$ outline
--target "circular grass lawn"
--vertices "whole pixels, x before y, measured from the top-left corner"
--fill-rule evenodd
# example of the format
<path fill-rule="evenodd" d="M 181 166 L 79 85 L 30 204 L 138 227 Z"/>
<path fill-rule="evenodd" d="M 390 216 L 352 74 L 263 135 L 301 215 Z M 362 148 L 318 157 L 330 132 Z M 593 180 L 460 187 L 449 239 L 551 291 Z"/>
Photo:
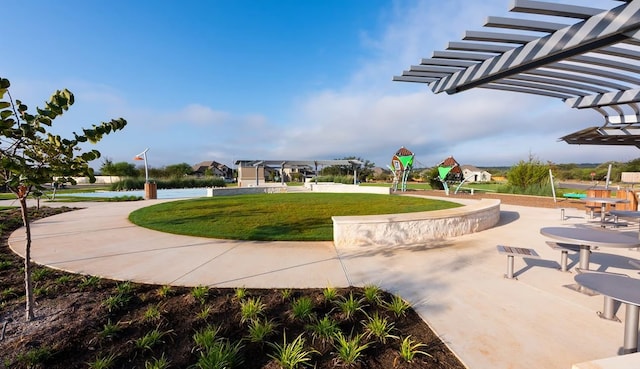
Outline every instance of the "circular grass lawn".
<path fill-rule="evenodd" d="M 460 204 L 444 201 L 417 197 L 388 195 L 364 194 L 290 193 L 268 194 L 230 196 L 204 198 L 163 203 L 136 210 L 130 214 L 129 220 L 140 226 L 160 231 L 178 234 L 212 238 L 246 240 L 275 241 L 331 241 L 333 237 L 333 228 L 331 216 L 391 214 L 438 210 L 459 207 Z"/>

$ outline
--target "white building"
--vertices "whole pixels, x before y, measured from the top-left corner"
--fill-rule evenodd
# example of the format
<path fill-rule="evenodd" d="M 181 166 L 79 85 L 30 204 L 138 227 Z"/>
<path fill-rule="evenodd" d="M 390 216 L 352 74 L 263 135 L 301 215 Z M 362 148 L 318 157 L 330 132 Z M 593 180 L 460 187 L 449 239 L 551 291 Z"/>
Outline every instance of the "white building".
<path fill-rule="evenodd" d="M 466 182 L 490 182 L 492 178 L 491 174 L 489 172 L 485 171 L 471 165 L 462 165 L 461 168 L 463 176 Z"/>

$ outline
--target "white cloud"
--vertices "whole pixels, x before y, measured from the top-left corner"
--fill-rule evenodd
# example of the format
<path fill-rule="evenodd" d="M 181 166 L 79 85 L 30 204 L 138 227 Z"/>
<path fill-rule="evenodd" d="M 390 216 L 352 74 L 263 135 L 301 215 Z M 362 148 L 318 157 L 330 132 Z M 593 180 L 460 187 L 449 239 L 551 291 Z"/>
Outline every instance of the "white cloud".
<path fill-rule="evenodd" d="M 190 104 L 177 113 L 172 114 L 173 118 L 177 121 L 181 120 L 188 124 L 203 125 L 214 125 L 214 126 L 222 124 L 230 118 L 230 114 L 224 112 L 216 111 L 209 107 L 198 104 Z"/>

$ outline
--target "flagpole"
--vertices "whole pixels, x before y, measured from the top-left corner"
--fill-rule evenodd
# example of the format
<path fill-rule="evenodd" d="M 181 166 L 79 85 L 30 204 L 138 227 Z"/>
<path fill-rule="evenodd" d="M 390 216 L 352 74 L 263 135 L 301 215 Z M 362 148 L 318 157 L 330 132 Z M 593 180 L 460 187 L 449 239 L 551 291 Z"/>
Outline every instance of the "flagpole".
<path fill-rule="evenodd" d="M 134 160 L 144 160 L 145 176 L 145 183 L 149 183 L 148 169 L 146 152 L 150 149 L 148 148 L 147 147 L 144 151 L 134 157 Z"/>

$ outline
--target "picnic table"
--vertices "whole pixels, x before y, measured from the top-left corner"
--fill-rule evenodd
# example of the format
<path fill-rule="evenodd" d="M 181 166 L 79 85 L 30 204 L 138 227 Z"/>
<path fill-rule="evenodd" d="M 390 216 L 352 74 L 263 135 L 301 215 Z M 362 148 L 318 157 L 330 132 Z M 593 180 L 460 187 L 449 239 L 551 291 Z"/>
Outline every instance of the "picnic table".
<path fill-rule="evenodd" d="M 579 285 L 626 304 L 625 312 L 624 335 L 623 354 L 638 352 L 638 335 L 640 304 L 640 280 L 619 275 L 604 273 L 583 273 L 575 276 L 574 279 Z"/>

